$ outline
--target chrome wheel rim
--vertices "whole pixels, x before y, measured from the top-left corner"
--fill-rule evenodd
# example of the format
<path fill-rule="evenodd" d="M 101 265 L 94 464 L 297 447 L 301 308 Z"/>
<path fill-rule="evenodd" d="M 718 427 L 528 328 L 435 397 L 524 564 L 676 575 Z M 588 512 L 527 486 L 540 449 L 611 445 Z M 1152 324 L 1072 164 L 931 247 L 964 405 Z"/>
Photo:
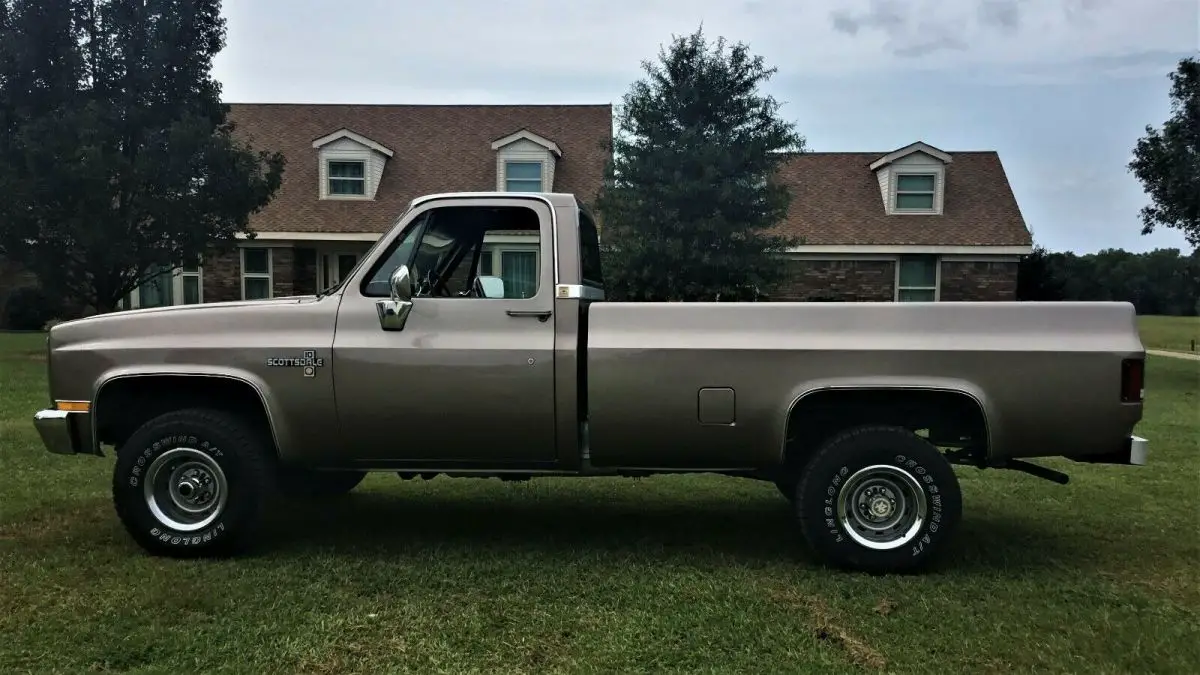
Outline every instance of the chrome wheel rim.
<path fill-rule="evenodd" d="M 865 547 L 877 550 L 886 550 L 901 547 L 915 539 L 928 517 L 928 500 L 917 478 L 901 468 L 890 465 L 873 465 L 858 470 L 844 482 L 837 499 L 837 513 L 841 526 L 854 541 Z"/>
<path fill-rule="evenodd" d="M 146 505 L 157 520 L 164 526 L 177 531 L 190 532 L 204 528 L 216 520 L 224 510 L 228 493 L 228 484 L 224 472 L 214 459 L 207 454 L 195 449 L 183 447 L 169 450 L 156 458 L 146 471 L 143 490 Z"/>

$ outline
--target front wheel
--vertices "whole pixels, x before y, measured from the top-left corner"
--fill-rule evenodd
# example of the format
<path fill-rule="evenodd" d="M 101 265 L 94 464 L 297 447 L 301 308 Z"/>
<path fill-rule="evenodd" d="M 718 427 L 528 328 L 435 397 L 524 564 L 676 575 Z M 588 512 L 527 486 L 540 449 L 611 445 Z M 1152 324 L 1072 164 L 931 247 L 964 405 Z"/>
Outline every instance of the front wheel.
<path fill-rule="evenodd" d="M 813 549 L 825 560 L 837 566 L 876 573 L 913 571 L 927 564 L 952 533 L 961 518 L 961 491 L 953 468 L 937 448 L 907 429 L 888 426 L 865 426 L 842 432 L 825 443 L 808 464 L 798 487 L 795 507 L 803 534 Z"/>
<path fill-rule="evenodd" d="M 228 555 L 251 541 L 262 508 L 275 487 L 272 478 L 273 449 L 268 440 L 238 416 L 218 410 L 186 409 L 160 415 L 138 428 L 118 451 L 113 476 L 112 495 L 118 518 L 135 541 L 150 553 L 172 556 Z"/>

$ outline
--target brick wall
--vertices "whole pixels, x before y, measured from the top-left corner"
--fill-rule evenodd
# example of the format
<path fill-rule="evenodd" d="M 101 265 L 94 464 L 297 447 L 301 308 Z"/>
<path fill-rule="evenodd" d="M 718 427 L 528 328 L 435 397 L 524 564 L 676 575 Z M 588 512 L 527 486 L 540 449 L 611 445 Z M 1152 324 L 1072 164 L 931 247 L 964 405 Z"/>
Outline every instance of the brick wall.
<path fill-rule="evenodd" d="M 301 295 L 315 294 L 318 289 L 316 276 L 317 268 L 317 254 L 315 248 L 306 248 L 298 247 L 293 250 L 294 262 L 293 270 L 292 293 Z"/>
<path fill-rule="evenodd" d="M 1018 262 L 959 262 L 941 261 L 941 283 L 940 300 L 949 302 L 958 301 L 1016 301 Z"/>
<path fill-rule="evenodd" d="M 240 252 L 235 252 L 206 256 L 203 272 L 204 303 L 241 300 Z M 274 297 L 279 297 L 314 291 L 304 289 L 306 284 L 315 286 L 315 252 L 307 263 L 307 267 L 300 263 L 301 290 L 296 290 L 297 268 L 297 257 L 292 247 L 271 247 L 272 252 L 273 292 Z"/>
<path fill-rule="evenodd" d="M 881 260 L 795 260 L 788 263 L 793 271 L 788 280 L 777 287 L 771 294 L 772 300 L 787 301 L 810 301 L 824 299 L 843 301 L 892 301 L 894 297 L 895 270 L 893 261 Z"/>
<path fill-rule="evenodd" d="M 295 249 L 290 247 L 271 247 L 272 255 L 273 297 L 282 297 L 294 295 L 295 263 Z"/>
<path fill-rule="evenodd" d="M 202 274 L 203 288 L 203 299 L 205 303 L 237 300 L 241 299 L 240 270 L 240 260 L 238 251 L 205 257 Z"/>

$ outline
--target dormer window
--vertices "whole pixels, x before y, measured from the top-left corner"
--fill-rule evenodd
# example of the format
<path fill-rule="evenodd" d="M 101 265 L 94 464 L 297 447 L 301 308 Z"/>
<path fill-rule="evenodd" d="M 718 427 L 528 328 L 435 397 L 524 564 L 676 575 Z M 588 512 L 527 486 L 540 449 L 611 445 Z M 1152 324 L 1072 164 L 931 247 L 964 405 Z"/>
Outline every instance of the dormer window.
<path fill-rule="evenodd" d="M 313 141 L 312 146 L 317 149 L 319 173 L 319 199 L 374 199 L 387 162 L 393 155 L 392 150 L 365 136 L 344 128 Z"/>
<path fill-rule="evenodd" d="M 543 162 L 517 161 L 506 161 L 504 166 L 505 184 L 505 190 L 511 192 L 543 192 Z"/>
<path fill-rule="evenodd" d="M 556 143 L 527 129 L 521 129 L 494 141 L 491 146 L 496 153 L 496 190 L 512 192 L 553 192 L 554 178 L 557 159 L 562 156 L 562 151 Z"/>
<path fill-rule="evenodd" d="M 328 191 L 330 195 L 366 195 L 365 161 L 328 160 L 327 164 L 329 180 Z"/>
<path fill-rule="evenodd" d="M 896 175 L 895 206 L 896 211 L 932 211 L 935 206 L 936 175 L 932 173 L 915 174 L 911 173 L 901 173 Z"/>
<path fill-rule="evenodd" d="M 943 211 L 946 173 L 953 160 L 951 155 L 922 142 L 916 142 L 885 155 L 872 162 L 869 167 L 876 175 L 880 189 L 884 211 L 890 215 L 941 215 Z"/>

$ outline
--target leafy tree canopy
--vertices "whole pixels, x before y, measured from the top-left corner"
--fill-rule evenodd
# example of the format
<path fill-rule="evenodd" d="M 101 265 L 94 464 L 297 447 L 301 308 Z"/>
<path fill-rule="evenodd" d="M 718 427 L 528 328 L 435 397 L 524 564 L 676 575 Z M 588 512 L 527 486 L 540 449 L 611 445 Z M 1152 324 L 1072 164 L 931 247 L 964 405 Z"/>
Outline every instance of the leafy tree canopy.
<path fill-rule="evenodd" d="M 1128 167 L 1142 183 L 1152 202 L 1142 209 L 1143 234 L 1149 234 L 1158 226 L 1180 229 L 1192 246 L 1200 246 L 1200 63 L 1194 57 L 1180 60 L 1177 68 L 1170 76 L 1171 115 L 1159 130 L 1146 126 L 1146 135 L 1138 140 Z"/>
<path fill-rule="evenodd" d="M 48 290 L 100 312 L 111 310 L 122 297 L 163 268 L 176 268 L 208 252 L 232 248 L 238 233 L 247 232 L 249 215 L 266 204 L 281 184 L 283 156 L 258 152 L 233 138 L 218 84 L 210 75 L 213 57 L 225 44 L 219 0 L 0 0 L 0 195 L 0 253 L 32 270 Z"/>
<path fill-rule="evenodd" d="M 617 115 L 618 129 L 613 141 L 613 155 L 597 202 L 606 270 L 606 287 L 616 298 L 629 300 L 722 301 L 756 299 L 782 278 L 786 264 L 777 253 L 798 241 L 771 232 L 786 215 L 791 198 L 787 187 L 774 181 L 777 168 L 791 153 L 804 151 L 804 140 L 789 123 L 778 118 L 778 102 L 758 90 L 775 72 L 741 43 L 728 47 L 723 37 L 710 46 L 701 29 L 690 35 L 676 38 L 660 53 L 658 63 L 642 62 L 647 77 L 634 83 L 623 99 Z"/>

